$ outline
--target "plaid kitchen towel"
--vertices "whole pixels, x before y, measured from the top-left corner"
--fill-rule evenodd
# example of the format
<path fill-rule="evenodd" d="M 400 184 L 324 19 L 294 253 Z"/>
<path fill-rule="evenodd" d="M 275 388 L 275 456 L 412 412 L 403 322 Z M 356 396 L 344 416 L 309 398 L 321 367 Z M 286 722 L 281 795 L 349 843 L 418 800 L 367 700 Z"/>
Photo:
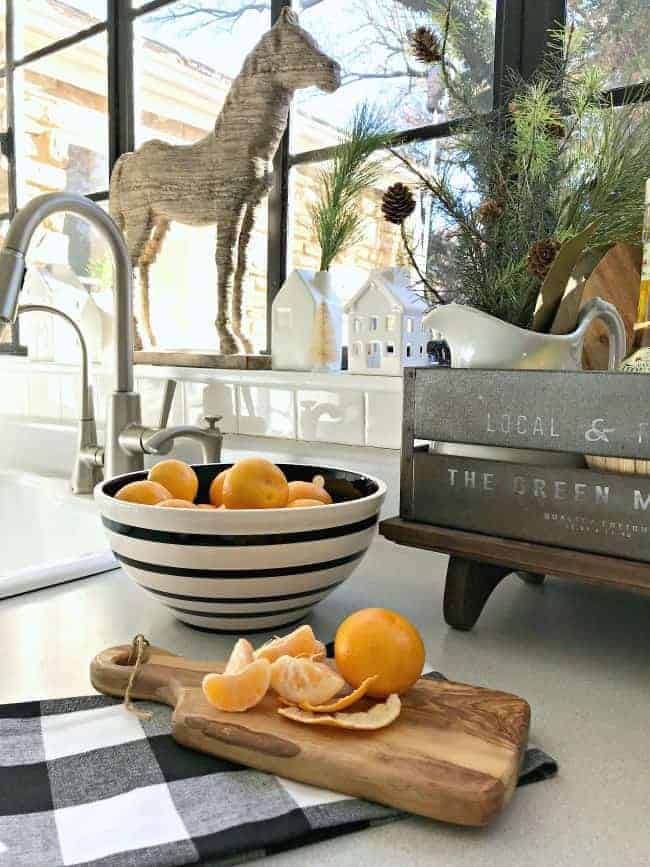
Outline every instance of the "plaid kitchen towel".
<path fill-rule="evenodd" d="M 93 865 L 105 867 L 154 867 L 190 864 L 204 860 L 234 863 L 358 829 L 405 815 L 399 811 L 262 773 L 178 746 L 170 734 L 170 707 L 139 701 L 138 707 L 152 712 L 151 720 L 141 720 L 126 711 L 120 701 L 101 695 L 0 705 L 0 866 L 18 867 L 56 867 L 60 865 Z M 519 785 L 553 776 L 557 770 L 556 762 L 541 750 L 528 748 L 522 768 Z"/>

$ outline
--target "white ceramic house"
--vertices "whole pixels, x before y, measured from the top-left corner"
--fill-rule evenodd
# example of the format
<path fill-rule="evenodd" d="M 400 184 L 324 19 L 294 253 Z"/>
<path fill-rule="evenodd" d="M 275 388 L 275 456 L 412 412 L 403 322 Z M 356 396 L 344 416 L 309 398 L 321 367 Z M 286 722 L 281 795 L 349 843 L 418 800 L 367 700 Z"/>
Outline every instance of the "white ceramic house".
<path fill-rule="evenodd" d="M 274 370 L 340 370 L 343 310 L 329 272 L 315 272 L 309 269 L 295 269 L 289 275 L 273 301 L 272 316 L 272 365 Z"/>
<path fill-rule="evenodd" d="M 381 374 L 400 376 L 403 367 L 421 364 L 426 361 L 426 344 L 430 332 L 422 327 L 422 321 L 427 309 L 425 303 L 414 294 L 411 285 L 410 275 L 407 269 L 396 267 L 372 270 L 368 279 L 343 308 L 348 317 L 348 368 L 351 373 Z"/>

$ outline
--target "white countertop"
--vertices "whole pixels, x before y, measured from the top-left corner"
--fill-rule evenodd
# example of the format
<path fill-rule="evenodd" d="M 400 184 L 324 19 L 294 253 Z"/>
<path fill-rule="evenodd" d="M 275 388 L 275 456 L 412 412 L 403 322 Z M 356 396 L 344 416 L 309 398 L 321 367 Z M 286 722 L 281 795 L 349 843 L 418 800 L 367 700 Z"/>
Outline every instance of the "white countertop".
<path fill-rule="evenodd" d="M 442 594 L 446 557 L 398 547 L 378 537 L 355 574 L 308 618 L 319 636 L 329 638 L 342 618 L 357 608 L 375 604 L 399 609 L 421 629 L 431 663 L 450 677 L 515 692 L 528 699 L 532 707 L 532 740 L 560 761 L 559 777 L 518 790 L 505 814 L 489 829 L 468 831 L 415 817 L 263 859 L 267 867 L 367 867 L 378 864 L 479 867 L 486 865 L 550 865 L 640 867 L 648 863 L 650 782 L 647 765 L 650 706 L 650 598 L 550 578 L 542 588 L 528 586 L 511 576 L 495 591 L 475 629 L 467 634 L 448 629 L 442 618 Z M 199 658 L 226 656 L 232 639 L 191 631 L 138 589 L 121 570 L 0 602 L 0 702 L 91 693 L 87 664 L 99 649 L 129 641 L 138 631 L 172 651 Z M 373 468 L 395 488 L 397 464 L 394 456 Z M 319 453 L 320 460 L 332 460 L 331 453 Z M 365 459 L 372 462 L 374 453 L 365 451 Z"/>

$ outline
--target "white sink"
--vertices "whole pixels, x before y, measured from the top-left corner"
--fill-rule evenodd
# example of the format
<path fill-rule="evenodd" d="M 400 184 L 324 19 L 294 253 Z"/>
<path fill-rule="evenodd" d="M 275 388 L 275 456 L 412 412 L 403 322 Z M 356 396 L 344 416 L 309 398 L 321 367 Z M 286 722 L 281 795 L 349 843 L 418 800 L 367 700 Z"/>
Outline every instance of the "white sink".
<path fill-rule="evenodd" d="M 69 491 L 69 481 L 8 471 L 0 472 L 0 598 L 88 576 L 116 568 L 117 564 L 109 550 L 102 526 L 91 496 L 75 496 Z"/>

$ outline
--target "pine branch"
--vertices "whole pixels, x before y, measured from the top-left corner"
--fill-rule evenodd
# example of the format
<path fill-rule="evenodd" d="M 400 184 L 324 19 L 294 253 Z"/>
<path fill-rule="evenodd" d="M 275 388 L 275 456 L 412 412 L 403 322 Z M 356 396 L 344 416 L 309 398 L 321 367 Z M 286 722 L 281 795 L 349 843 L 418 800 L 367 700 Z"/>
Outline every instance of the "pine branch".
<path fill-rule="evenodd" d="M 440 305 L 446 303 L 445 301 L 423 273 L 420 268 L 410 244 L 405 226 L 405 222 L 401 222 L 400 227 L 401 235 L 403 246 L 411 264 L 418 276 L 419 282 L 426 287 L 426 291 L 432 295 Z"/>

